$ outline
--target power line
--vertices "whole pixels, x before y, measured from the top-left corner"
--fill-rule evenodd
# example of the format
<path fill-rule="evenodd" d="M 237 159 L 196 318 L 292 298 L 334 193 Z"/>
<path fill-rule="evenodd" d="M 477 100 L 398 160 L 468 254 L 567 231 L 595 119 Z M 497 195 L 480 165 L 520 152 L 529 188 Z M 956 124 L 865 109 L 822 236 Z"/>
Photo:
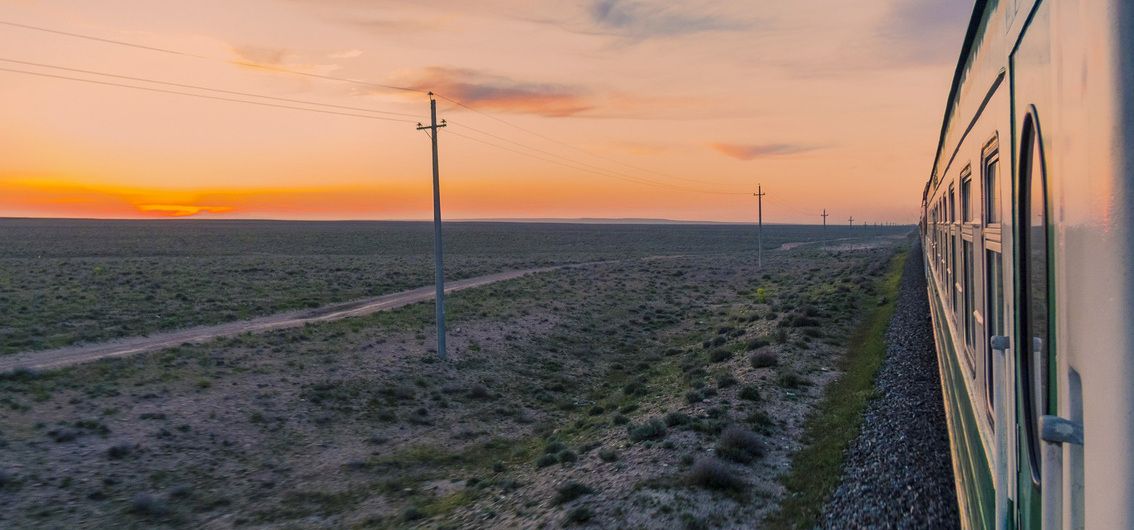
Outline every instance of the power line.
<path fill-rule="evenodd" d="M 350 83 L 362 86 L 426 94 L 427 90 L 417 88 L 385 84 L 348 78 L 311 73 L 279 66 L 236 60 L 228 60 L 167 48 L 151 46 L 79 33 L 59 30 L 40 26 L 0 20 L 0 24 L 18 28 L 121 46 L 173 55 L 213 61 L 220 61 L 225 63 L 319 79 Z M 471 111 L 550 142 L 575 150 L 593 157 L 615 163 L 640 172 L 673 179 L 701 184 L 698 180 L 668 174 L 643 168 L 558 140 L 482 111 L 453 98 L 440 94 L 434 94 L 439 98 Z M 234 93 L 248 97 L 256 97 L 308 104 L 313 103 L 244 93 Z M 328 106 L 360 111 L 386 113 L 381 111 L 315 103 L 317 105 Z M 227 92 L 222 90 L 185 86 L 181 88 L 193 88 L 221 92 Z M 139 81 L 161 83 L 156 81 L 136 79 L 123 76 L 121 78 Z M 96 72 L 95 75 L 109 75 Z"/>
<path fill-rule="evenodd" d="M 639 184 L 673 190 L 708 194 L 736 196 L 740 195 L 749 196 L 748 192 L 724 192 L 690 188 L 671 185 L 654 181 L 640 179 L 579 166 L 571 163 L 567 163 L 533 154 L 497 144 L 478 138 L 466 135 L 450 130 L 448 134 L 463 138 L 499 149 L 511 152 L 546 162 L 570 168 L 575 170 L 618 179 Z"/>
<path fill-rule="evenodd" d="M 402 113 L 359 107 L 348 106 L 317 102 L 306 100 L 279 97 L 260 94 L 208 87 L 204 86 L 171 82 L 131 76 L 61 66 L 4 58 L 0 57 L 0 62 L 5 62 L 72 72 L 162 85 L 250 97 L 293 103 L 388 115 L 418 118 L 417 114 Z"/>
<path fill-rule="evenodd" d="M 0 24 L 24 29 L 174 55 L 214 61 L 314 78 L 350 83 L 364 86 L 426 94 L 427 90 L 311 73 L 278 66 L 242 61 L 232 61 L 166 48 L 145 45 L 32 25 L 0 20 Z M 460 136 L 492 146 L 579 170 L 642 184 L 684 191 L 725 195 L 747 195 L 746 193 L 709 191 L 668 184 L 613 171 L 565 157 L 468 126 L 463 127 L 537 152 L 567 161 L 571 164 L 547 159 L 474 138 L 454 133 Z M 367 112 L 410 117 L 414 115 L 322 103 L 191 85 L 16 60 L 0 59 L 2 61 L 100 76 L 249 97 L 362 112 Z M 35 72 L 0 67 L 0 71 L 119 87 L 207 99 L 328 114 L 413 123 L 408 121 L 344 112 L 306 108 L 214 96 Z M 466 109 L 547 141 L 645 173 L 691 182 L 702 183 L 697 180 L 670 175 L 645 169 L 563 142 L 489 114 L 452 98 L 439 94 L 434 94 L 438 97 Z"/>
<path fill-rule="evenodd" d="M 203 60 L 216 61 L 248 67 L 291 74 L 305 77 L 351 83 L 363 86 L 424 94 L 429 91 L 416 88 L 385 84 L 300 71 L 280 66 L 261 64 L 247 61 L 235 60 L 230 60 L 190 53 L 173 49 L 151 46 L 83 34 L 52 29 L 45 27 L 0 20 L 0 25 L 3 25 L 75 38 L 151 51 Z"/>
<path fill-rule="evenodd" d="M 114 82 L 89 79 L 0 67 L 0 71 L 40 77 L 89 83 L 100 85 L 133 89 L 137 90 L 214 100 L 301 111 L 387 121 L 406 123 L 415 123 L 414 121 L 370 115 L 309 108 L 230 98 L 170 90 L 152 87 L 147 87 Z"/>

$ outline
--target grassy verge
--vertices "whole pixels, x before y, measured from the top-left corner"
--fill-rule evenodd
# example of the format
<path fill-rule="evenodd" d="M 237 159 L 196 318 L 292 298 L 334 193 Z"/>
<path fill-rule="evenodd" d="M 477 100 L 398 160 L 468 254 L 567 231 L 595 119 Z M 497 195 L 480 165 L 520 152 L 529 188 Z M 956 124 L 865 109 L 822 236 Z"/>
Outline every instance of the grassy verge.
<path fill-rule="evenodd" d="M 807 421 L 803 438 L 804 446 L 794 457 L 790 474 L 783 479 L 787 494 L 778 511 L 766 521 L 768 528 L 814 528 L 824 504 L 837 485 L 841 474 L 846 447 L 859 433 L 864 411 L 874 392 L 874 378 L 886 354 L 885 334 L 895 309 L 895 304 L 903 268 L 907 255 L 903 251 L 892 259 L 890 270 L 881 282 L 880 291 L 886 303 L 877 306 L 860 325 L 852 337 L 847 354 L 842 362 L 843 375 L 828 386 L 822 401 Z"/>

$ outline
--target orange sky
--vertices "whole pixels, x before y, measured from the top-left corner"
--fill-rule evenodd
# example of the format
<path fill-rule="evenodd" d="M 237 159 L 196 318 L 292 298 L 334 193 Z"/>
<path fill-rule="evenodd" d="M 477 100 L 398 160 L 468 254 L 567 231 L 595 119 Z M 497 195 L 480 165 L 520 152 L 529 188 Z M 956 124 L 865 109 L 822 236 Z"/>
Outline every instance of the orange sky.
<path fill-rule="evenodd" d="M 585 0 L 553 3 L 357 0 L 204 0 L 192 3 L 146 0 L 62 1 L 0 0 L 0 21 L 136 44 L 131 47 L 0 23 L 0 216 L 285 218 L 304 219 L 427 219 L 431 214 L 429 141 L 413 124 L 429 117 L 426 95 L 286 73 L 279 69 L 435 91 L 481 112 L 440 101 L 441 116 L 451 124 L 440 136 L 443 202 L 446 218 L 555 217 L 619 217 L 746 221 L 754 216 L 751 192 L 758 181 L 765 187 L 766 222 L 818 222 L 820 210 L 866 222 L 914 222 L 922 184 L 931 164 L 944 102 L 972 0 L 811 0 L 780 2 Z M 31 75 L 27 72 L 315 109 L 282 99 L 338 105 L 319 109 L 354 114 L 370 109 L 411 116 L 379 115 L 406 123 L 245 104 Z M 225 94 L 66 70 L 51 66 L 231 91 Z M 281 99 L 258 99 L 234 91 Z"/>

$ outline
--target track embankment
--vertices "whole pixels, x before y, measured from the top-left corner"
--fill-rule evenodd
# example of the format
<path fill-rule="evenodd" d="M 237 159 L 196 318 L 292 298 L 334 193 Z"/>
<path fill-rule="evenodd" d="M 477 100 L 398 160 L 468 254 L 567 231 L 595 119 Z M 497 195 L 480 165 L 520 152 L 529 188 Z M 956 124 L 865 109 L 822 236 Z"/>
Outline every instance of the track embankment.
<path fill-rule="evenodd" d="M 821 527 L 834 529 L 859 528 L 959 528 L 959 523 L 943 401 L 932 333 L 920 247 L 915 247 L 906 261 L 894 315 L 886 335 L 887 356 L 874 381 L 877 397 L 868 405 L 860 433 L 848 449 L 840 484 L 824 508 Z"/>

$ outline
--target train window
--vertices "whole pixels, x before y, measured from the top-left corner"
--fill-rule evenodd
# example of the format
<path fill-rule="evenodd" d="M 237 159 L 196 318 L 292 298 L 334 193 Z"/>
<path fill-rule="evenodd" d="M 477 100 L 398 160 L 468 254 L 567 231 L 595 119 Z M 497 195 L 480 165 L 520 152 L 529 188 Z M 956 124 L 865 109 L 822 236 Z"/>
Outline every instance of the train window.
<path fill-rule="evenodd" d="M 949 217 L 949 222 L 954 224 L 957 220 L 956 211 L 956 195 L 955 188 L 951 185 L 949 189 L 948 199 Z"/>
<path fill-rule="evenodd" d="M 984 201 L 985 223 L 990 224 L 997 224 L 1001 223 L 1000 203 L 999 162 L 999 156 L 998 151 L 994 150 L 986 156 L 983 166 L 984 170 Z"/>
<path fill-rule="evenodd" d="M 1048 369 L 1050 345 L 1049 328 L 1049 258 L 1046 180 L 1042 141 L 1034 113 L 1025 119 L 1020 153 L 1019 214 L 1020 239 L 1021 243 L 1020 256 L 1022 291 L 1021 317 L 1022 329 L 1020 368 L 1023 391 L 1027 445 L 1033 480 L 1038 484 L 1040 480 L 1038 426 L 1039 416 L 1048 413 Z"/>
<path fill-rule="evenodd" d="M 963 309 L 965 342 L 967 347 L 966 351 L 969 357 L 970 367 L 974 365 L 973 358 L 975 325 L 974 282 L 974 243 L 966 239 L 962 244 L 963 263 L 964 271 L 962 278 Z"/>
<path fill-rule="evenodd" d="M 972 182 L 970 170 L 966 170 L 966 176 L 963 178 L 961 186 L 962 222 L 969 223 L 974 221 L 973 215 L 972 194 Z"/>
<path fill-rule="evenodd" d="M 987 294 L 986 299 L 986 319 L 987 335 L 985 339 L 986 343 L 994 336 L 1002 336 L 1006 333 L 1004 320 L 1003 287 L 1003 261 L 1001 253 L 993 250 L 987 250 L 985 262 Z M 994 353 L 991 348 L 987 348 L 987 355 L 985 361 L 986 395 L 989 417 L 993 416 L 995 397 L 995 389 L 998 382 L 994 380 L 993 371 Z"/>

